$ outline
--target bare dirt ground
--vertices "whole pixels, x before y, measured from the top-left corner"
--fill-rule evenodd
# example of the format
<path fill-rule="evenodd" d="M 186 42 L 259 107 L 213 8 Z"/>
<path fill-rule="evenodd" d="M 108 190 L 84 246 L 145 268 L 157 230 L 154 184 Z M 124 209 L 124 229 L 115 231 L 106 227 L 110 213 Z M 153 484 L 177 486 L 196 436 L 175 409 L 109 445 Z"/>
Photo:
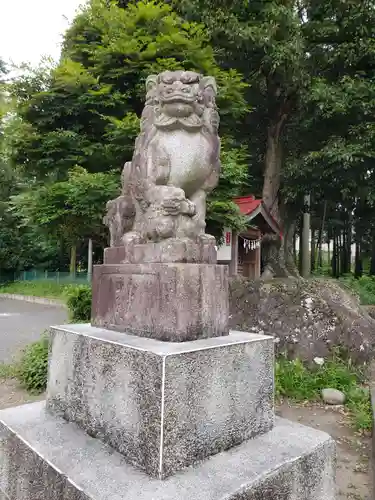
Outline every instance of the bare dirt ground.
<path fill-rule="evenodd" d="M 44 395 L 34 396 L 29 394 L 21 388 L 17 380 L 11 379 L 0 379 L 0 409 L 4 409 L 12 406 L 16 406 L 41 400 L 44 398 Z"/>
<path fill-rule="evenodd" d="M 347 420 L 341 407 L 328 407 L 320 405 L 297 405 L 285 402 L 277 407 L 277 415 L 326 432 L 335 439 L 337 446 L 337 473 L 336 477 L 337 487 L 337 500 L 373 500 L 372 487 L 371 450 L 371 438 L 354 432 Z"/>
<path fill-rule="evenodd" d="M 351 429 L 341 408 L 331 407 L 326 407 L 319 405 L 297 405 L 285 402 L 277 407 L 277 414 L 285 418 L 319 429 L 328 433 L 336 440 L 338 453 L 337 462 L 337 481 L 338 491 L 337 500 L 372 500 L 371 467 L 371 441 L 370 436 L 364 436 L 356 433 Z M 32 396 L 21 388 L 16 380 L 0 380 L 0 409 L 32 402 L 43 399 L 44 395 Z"/>

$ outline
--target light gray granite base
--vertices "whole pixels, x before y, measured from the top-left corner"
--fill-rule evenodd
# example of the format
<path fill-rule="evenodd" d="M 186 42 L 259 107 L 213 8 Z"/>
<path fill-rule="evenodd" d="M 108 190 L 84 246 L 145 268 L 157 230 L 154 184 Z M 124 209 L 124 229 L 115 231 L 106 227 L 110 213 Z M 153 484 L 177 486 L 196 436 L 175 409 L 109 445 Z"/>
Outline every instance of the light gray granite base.
<path fill-rule="evenodd" d="M 156 478 L 164 478 L 183 468 L 209 456 L 230 448 L 271 429 L 274 423 L 273 386 L 273 341 L 271 337 L 242 332 L 232 332 L 227 336 L 181 343 L 159 341 L 82 325 L 52 327 L 47 396 L 47 407 L 49 411 L 79 425 L 85 432 L 104 441 L 123 454 L 129 464 L 136 466 Z"/>
<path fill-rule="evenodd" d="M 335 443 L 327 434 L 278 418 L 273 430 L 229 450 L 216 455 L 165 480 L 154 479 L 126 463 L 124 457 L 99 440 L 89 437 L 75 425 L 46 413 L 43 401 L 1 411 L 0 416 L 0 490 L 12 500 L 335 500 Z"/>

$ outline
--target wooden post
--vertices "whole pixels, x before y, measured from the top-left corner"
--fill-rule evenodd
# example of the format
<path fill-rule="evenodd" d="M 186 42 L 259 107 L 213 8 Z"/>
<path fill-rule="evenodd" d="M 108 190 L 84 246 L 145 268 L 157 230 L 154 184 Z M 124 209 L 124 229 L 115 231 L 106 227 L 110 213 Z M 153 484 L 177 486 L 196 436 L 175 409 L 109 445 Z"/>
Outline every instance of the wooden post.
<path fill-rule="evenodd" d="M 232 231 L 231 252 L 231 260 L 229 264 L 229 275 L 232 276 L 236 276 L 238 273 L 238 233 L 234 231 Z"/>
<path fill-rule="evenodd" d="M 307 279 L 310 275 L 311 271 L 310 246 L 309 242 L 310 236 L 310 194 L 304 196 L 303 222 L 302 241 L 302 277 Z"/>
<path fill-rule="evenodd" d="M 92 240 L 93 239 L 89 238 L 88 245 L 88 267 L 87 278 L 88 282 L 91 282 L 92 276 L 92 259 L 93 255 L 92 244 Z"/>
<path fill-rule="evenodd" d="M 259 279 L 261 275 L 261 250 L 260 245 L 259 247 L 255 249 L 255 279 Z"/>

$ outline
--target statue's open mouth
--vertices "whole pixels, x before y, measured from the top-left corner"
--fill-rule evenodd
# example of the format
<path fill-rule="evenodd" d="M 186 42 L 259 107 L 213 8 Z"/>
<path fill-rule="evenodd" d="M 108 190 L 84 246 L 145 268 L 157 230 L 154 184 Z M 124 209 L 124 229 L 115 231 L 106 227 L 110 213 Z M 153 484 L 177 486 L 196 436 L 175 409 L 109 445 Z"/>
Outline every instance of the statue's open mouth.
<path fill-rule="evenodd" d="M 184 93 L 172 93 L 174 94 L 167 95 L 163 95 L 162 97 L 162 101 L 166 103 L 179 103 L 183 104 L 192 103 L 196 101 L 196 96 L 188 95 Z"/>

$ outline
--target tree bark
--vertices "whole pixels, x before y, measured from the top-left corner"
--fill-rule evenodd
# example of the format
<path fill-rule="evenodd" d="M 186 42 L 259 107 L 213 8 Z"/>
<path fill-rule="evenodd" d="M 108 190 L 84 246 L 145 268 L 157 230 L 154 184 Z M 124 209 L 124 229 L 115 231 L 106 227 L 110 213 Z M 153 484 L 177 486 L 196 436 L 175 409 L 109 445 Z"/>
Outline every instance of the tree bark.
<path fill-rule="evenodd" d="M 363 269 L 361 252 L 361 248 L 360 243 L 357 239 L 355 247 L 355 269 L 354 274 L 356 278 L 358 278 L 362 277 L 363 273 Z"/>
<path fill-rule="evenodd" d="M 372 243 L 371 254 L 370 273 L 368 273 L 372 276 L 374 276 L 375 274 L 375 232 L 373 228 L 372 230 Z"/>
<path fill-rule="evenodd" d="M 336 277 L 339 278 L 342 273 L 341 264 L 341 233 L 340 229 L 337 233 L 336 231 L 336 252 L 337 270 Z"/>
<path fill-rule="evenodd" d="M 324 202 L 323 210 L 323 214 L 322 221 L 321 225 L 319 229 L 318 242 L 318 266 L 321 270 L 322 269 L 323 265 L 323 251 L 322 253 L 323 240 L 325 224 L 327 208 L 327 201 Z"/>
<path fill-rule="evenodd" d="M 344 225 L 344 227 L 340 236 L 340 250 L 341 274 L 346 274 L 347 270 L 347 246 L 346 229 L 346 225 Z"/>
<path fill-rule="evenodd" d="M 327 250 L 328 256 L 327 254 L 328 260 L 328 266 L 330 265 L 331 259 L 331 241 L 329 237 L 329 235 L 327 239 L 328 241 L 327 246 Z"/>
<path fill-rule="evenodd" d="M 73 276 L 77 275 L 76 274 L 76 262 L 77 252 L 77 248 L 76 244 L 72 244 L 70 254 L 70 274 Z"/>
<path fill-rule="evenodd" d="M 276 120 L 270 123 L 267 134 L 267 146 L 265 158 L 264 180 L 262 198 L 265 205 L 273 217 L 281 227 L 281 220 L 279 206 L 279 198 L 280 180 L 282 160 L 282 153 L 281 134 L 286 118 L 282 113 Z M 290 276 L 285 263 L 285 251 L 284 234 L 282 240 L 279 235 L 268 235 L 263 236 L 262 243 L 262 251 L 264 263 L 264 270 L 261 278 L 282 277 Z"/>
<path fill-rule="evenodd" d="M 285 257 L 285 265 L 287 270 L 291 276 L 298 277 L 299 273 L 296 263 L 295 254 L 295 237 L 297 221 L 294 215 L 294 218 L 291 214 L 285 217 L 284 222 L 284 227 L 283 250 Z"/>
<path fill-rule="evenodd" d="M 338 256 L 337 239 L 336 230 L 334 230 L 333 233 L 333 242 L 332 261 L 332 276 L 336 278 L 339 276 L 338 261 Z"/>
<path fill-rule="evenodd" d="M 315 271 L 316 257 L 316 238 L 315 233 L 316 235 L 315 229 L 311 229 L 311 237 L 310 248 L 311 272 L 313 272 Z"/>
<path fill-rule="evenodd" d="M 265 205 L 277 222 L 280 222 L 279 205 L 279 197 L 280 179 L 282 159 L 281 130 L 282 132 L 283 122 L 280 118 L 280 121 L 275 123 L 271 123 L 268 129 L 267 140 L 267 146 L 265 160 L 264 180 L 262 198 Z"/>
<path fill-rule="evenodd" d="M 299 246 L 298 265 L 299 273 L 302 274 L 303 251 L 303 214 L 300 219 L 299 236 Z"/>

